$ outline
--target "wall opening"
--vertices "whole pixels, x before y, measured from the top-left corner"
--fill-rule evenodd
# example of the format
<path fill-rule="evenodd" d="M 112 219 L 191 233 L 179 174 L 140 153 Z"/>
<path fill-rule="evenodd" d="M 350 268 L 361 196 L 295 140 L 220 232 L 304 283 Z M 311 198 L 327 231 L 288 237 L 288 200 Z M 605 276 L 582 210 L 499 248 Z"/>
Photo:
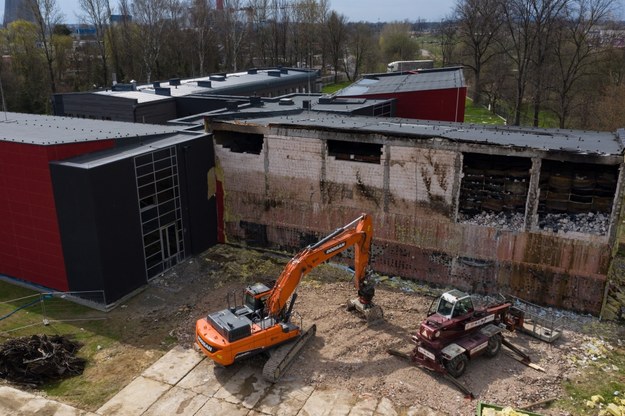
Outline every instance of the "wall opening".
<path fill-rule="evenodd" d="M 264 139 L 264 135 L 260 134 L 226 131 L 215 131 L 214 134 L 216 144 L 228 149 L 232 152 L 239 153 L 243 153 L 260 154 L 262 150 Z"/>
<path fill-rule="evenodd" d="M 460 188 L 459 210 L 458 221 L 461 222 L 512 230 L 519 230 L 523 227 L 526 203 L 530 179 L 531 159 L 519 157 L 463 153 L 463 176 Z"/>
<path fill-rule="evenodd" d="M 543 230 L 557 232 L 578 232 L 603 235 L 607 234 L 618 178 L 618 167 L 578 163 L 543 160 L 540 175 L 540 190 L 538 210 L 538 227 Z"/>
<path fill-rule="evenodd" d="M 382 145 L 373 143 L 350 142 L 333 140 L 327 140 L 328 151 L 328 155 L 334 157 L 338 160 L 345 160 L 379 164 L 381 163 Z"/>

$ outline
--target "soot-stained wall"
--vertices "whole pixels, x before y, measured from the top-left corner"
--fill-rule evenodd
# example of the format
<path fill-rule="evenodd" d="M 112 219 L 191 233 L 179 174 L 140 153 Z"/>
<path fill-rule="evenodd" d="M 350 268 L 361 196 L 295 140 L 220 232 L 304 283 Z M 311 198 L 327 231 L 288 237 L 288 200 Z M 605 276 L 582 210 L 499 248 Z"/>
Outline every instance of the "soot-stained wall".
<path fill-rule="evenodd" d="M 490 166 L 474 154 L 508 155 L 514 151 L 494 146 L 469 144 L 444 146 L 435 141 L 336 131 L 257 126 L 238 132 L 214 130 L 216 162 L 222 173 L 220 184 L 223 188 L 223 221 L 227 240 L 294 251 L 365 212 L 373 216 L 374 232 L 372 266 L 377 272 L 420 280 L 444 287 L 454 287 L 477 293 L 506 293 L 540 304 L 600 314 L 609 266 L 618 206 L 610 207 L 605 232 L 596 234 L 541 229 L 541 158 L 526 152 L 516 165 L 525 172 L 516 177 L 501 173 L 501 158 Z M 481 160 L 473 169 L 474 180 L 480 168 L 490 200 L 491 223 L 484 225 L 471 216 L 461 189 L 470 189 L 462 182 L 470 180 L 463 167 L 465 158 L 469 161 Z M 619 201 L 621 176 L 619 164 L 607 169 L 615 174 L 612 185 L 612 201 Z M 228 145 L 234 138 L 256 140 L 256 151 Z"/>

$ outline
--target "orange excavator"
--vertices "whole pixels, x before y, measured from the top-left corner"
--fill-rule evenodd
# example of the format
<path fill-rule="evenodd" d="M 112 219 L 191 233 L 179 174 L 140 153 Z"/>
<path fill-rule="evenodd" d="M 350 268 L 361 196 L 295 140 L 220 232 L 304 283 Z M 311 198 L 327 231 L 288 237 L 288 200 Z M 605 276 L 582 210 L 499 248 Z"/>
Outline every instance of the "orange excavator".
<path fill-rule="evenodd" d="M 277 381 L 300 350 L 316 333 L 316 324 L 305 330 L 292 321 L 293 308 L 297 295 L 296 290 L 303 276 L 319 265 L 354 245 L 354 280 L 359 298 L 348 301 L 348 309 L 354 309 L 362 313 L 369 322 L 383 318 L 383 310 L 372 302 L 374 295 L 374 283 L 368 269 L 372 236 L 372 220 L 367 214 L 362 215 L 343 227 L 339 228 L 316 243 L 308 246 L 302 250 L 290 260 L 275 283 L 271 288 L 261 282 L 249 286 L 245 289 L 243 305 L 230 307 L 210 314 L 196 322 L 196 342 L 202 352 L 218 364 L 227 366 L 242 358 L 261 353 L 269 353 L 269 358 L 263 369 L 263 377 L 272 383 Z"/>

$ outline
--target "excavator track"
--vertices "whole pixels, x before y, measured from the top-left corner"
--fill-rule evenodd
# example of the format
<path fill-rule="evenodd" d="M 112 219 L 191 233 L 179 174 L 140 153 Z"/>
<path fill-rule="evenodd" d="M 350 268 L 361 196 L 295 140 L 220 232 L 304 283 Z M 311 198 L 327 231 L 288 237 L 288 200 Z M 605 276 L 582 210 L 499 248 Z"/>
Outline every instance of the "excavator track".
<path fill-rule="evenodd" d="M 302 347 L 311 339 L 312 339 L 316 332 L 316 325 L 313 325 L 304 332 L 303 331 L 296 340 L 275 348 L 270 352 L 271 356 L 263 367 L 263 378 L 272 383 L 277 382 L 297 356 Z"/>

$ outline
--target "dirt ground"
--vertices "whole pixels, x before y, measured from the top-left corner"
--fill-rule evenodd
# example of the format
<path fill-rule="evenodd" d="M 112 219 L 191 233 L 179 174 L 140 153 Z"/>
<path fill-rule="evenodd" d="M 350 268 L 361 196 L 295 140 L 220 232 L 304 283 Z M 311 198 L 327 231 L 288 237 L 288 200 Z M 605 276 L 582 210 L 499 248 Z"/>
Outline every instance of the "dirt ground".
<path fill-rule="evenodd" d="M 377 286 L 375 301 L 384 309 L 385 320 L 370 326 L 358 316 L 345 310 L 346 302 L 355 295 L 350 273 L 341 267 L 323 265 L 313 270 L 300 284 L 295 310 L 300 316 L 305 327 L 317 323 L 317 334 L 280 382 L 302 381 L 319 388 L 341 388 L 370 397 L 387 397 L 398 406 L 404 407 L 419 404 L 446 414 L 475 415 L 476 401 L 468 401 L 455 387 L 438 375 L 414 368 L 404 361 L 387 353 L 388 347 L 408 352 L 413 348 L 410 337 L 424 317 L 433 297 L 441 291 L 425 289 L 411 292 L 384 283 Z M 116 310 L 116 314 L 128 314 L 128 320 L 140 320 L 145 334 L 136 334 L 136 342 L 148 342 L 145 337 L 168 331 L 168 337 L 186 347 L 193 347 L 195 321 L 208 313 L 225 307 L 228 292 L 242 290 L 248 282 L 275 280 L 287 261 L 287 257 L 227 246 L 217 246 L 198 257 L 187 261 L 152 282 L 145 292 Z M 525 366 L 511 358 L 504 350 L 493 359 L 480 357 L 471 362 L 467 371 L 460 379 L 481 401 L 517 407 L 546 399 L 564 397 L 561 382 L 580 373 L 580 362 L 592 359 L 589 349 L 596 348 L 598 357 L 602 348 L 613 348 L 609 342 L 568 329 L 556 343 L 548 344 L 523 334 L 506 334 L 507 339 L 528 353 L 534 362 L 545 369 L 544 373 Z M 545 415 L 564 415 L 564 411 L 543 409 Z M 262 357 L 249 359 L 248 365 L 262 365 Z M 576 322 L 586 324 L 591 318 L 579 317 Z M 615 337 L 625 339 L 622 329 Z"/>

